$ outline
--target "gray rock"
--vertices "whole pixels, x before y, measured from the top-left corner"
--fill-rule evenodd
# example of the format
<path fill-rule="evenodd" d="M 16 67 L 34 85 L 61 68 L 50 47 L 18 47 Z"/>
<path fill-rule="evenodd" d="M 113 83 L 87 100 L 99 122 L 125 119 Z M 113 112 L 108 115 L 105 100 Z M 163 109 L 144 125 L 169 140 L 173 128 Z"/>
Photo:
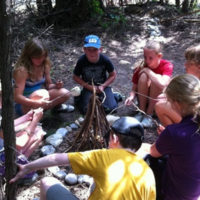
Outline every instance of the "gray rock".
<path fill-rule="evenodd" d="M 79 127 L 81 127 L 81 125 L 78 120 L 75 120 L 75 124 Z"/>
<path fill-rule="evenodd" d="M 72 128 L 68 126 L 64 127 L 69 131 L 67 132 L 71 132 L 69 133 L 73 132 Z"/>
<path fill-rule="evenodd" d="M 79 117 L 78 120 L 80 124 L 82 124 L 84 120 L 84 118 L 83 117 Z"/>
<path fill-rule="evenodd" d="M 57 166 L 52 166 L 54 167 L 49 167 L 48 169 L 51 173 L 56 174 L 59 170 L 60 172 L 60 168 Z"/>
<path fill-rule="evenodd" d="M 124 60 L 121 60 L 120 59 L 119 64 L 125 65 L 129 65 L 132 64 L 128 61 Z"/>
<path fill-rule="evenodd" d="M 58 179 L 64 179 L 67 174 L 63 171 L 62 170 L 60 170 L 58 171 L 54 174 Z"/>
<path fill-rule="evenodd" d="M 73 129 L 78 129 L 79 128 L 78 125 L 74 124 L 76 123 L 71 123 L 73 124 L 70 124 L 70 127 Z"/>
<path fill-rule="evenodd" d="M 86 185 L 89 187 L 93 184 L 94 184 L 94 180 L 93 177 L 89 177 L 89 179 L 87 180 L 85 180 Z M 95 186 L 94 185 L 94 187 L 95 187 Z"/>
<path fill-rule="evenodd" d="M 77 177 L 78 176 L 72 173 L 70 173 L 66 175 L 65 178 L 65 182 L 71 185 L 77 184 L 78 182 Z"/>
<path fill-rule="evenodd" d="M 40 150 L 43 156 L 49 155 L 55 153 L 55 148 L 51 145 L 46 145 L 42 147 L 41 150 Z"/>
<path fill-rule="evenodd" d="M 46 138 L 46 143 L 49 144 L 54 145 L 52 146 L 57 147 L 62 143 L 63 139 L 62 135 L 60 134 L 52 134 L 54 135 L 50 135 L 50 136 Z"/>
<path fill-rule="evenodd" d="M 93 192 L 96 186 L 93 178 L 89 179 L 91 180 L 91 183 L 89 189 L 90 194 Z"/>
<path fill-rule="evenodd" d="M 86 175 L 78 175 L 78 180 L 77 178 L 78 182 L 79 183 L 88 182 L 90 178 L 90 176 Z"/>
<path fill-rule="evenodd" d="M 55 134 L 61 134 L 63 138 L 64 137 L 65 137 L 68 132 L 69 131 L 65 128 L 59 128 L 56 132 Z"/>

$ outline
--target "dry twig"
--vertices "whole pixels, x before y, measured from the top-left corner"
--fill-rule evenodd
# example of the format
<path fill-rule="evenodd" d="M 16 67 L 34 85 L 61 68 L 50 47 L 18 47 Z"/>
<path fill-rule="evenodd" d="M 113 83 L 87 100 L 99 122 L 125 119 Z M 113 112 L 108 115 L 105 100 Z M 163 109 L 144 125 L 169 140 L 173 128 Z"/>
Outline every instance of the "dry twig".
<path fill-rule="evenodd" d="M 94 85 L 93 86 L 93 94 L 90 98 L 86 115 L 82 126 L 80 132 L 78 132 L 74 141 L 70 148 L 69 148 L 65 151 L 67 152 L 73 147 L 76 145 L 76 147 L 75 151 L 84 150 L 96 149 L 108 147 L 104 139 L 103 138 L 104 134 L 108 132 L 109 130 L 109 122 L 107 121 L 105 112 L 103 107 L 101 103 L 96 95 L 96 91 Z"/>

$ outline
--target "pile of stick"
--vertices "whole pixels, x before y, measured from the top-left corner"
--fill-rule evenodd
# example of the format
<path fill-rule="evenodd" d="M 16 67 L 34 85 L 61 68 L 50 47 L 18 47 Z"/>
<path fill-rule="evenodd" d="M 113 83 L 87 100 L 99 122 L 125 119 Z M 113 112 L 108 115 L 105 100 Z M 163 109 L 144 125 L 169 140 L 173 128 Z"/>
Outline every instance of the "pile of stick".
<path fill-rule="evenodd" d="M 102 137 L 109 131 L 109 122 L 107 121 L 105 112 L 101 102 L 96 94 L 96 92 L 94 89 L 93 94 L 90 98 L 86 115 L 80 131 L 76 133 L 76 137 L 73 143 L 69 149 L 66 152 L 72 148 L 76 149 L 73 151 L 81 151 L 94 149 L 107 148 L 106 140 Z"/>

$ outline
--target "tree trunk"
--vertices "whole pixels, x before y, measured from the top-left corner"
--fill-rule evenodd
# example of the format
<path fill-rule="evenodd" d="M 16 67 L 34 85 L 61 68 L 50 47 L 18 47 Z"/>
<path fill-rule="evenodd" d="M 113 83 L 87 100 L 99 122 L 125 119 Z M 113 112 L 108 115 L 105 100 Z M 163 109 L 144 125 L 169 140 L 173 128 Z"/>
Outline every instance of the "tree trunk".
<path fill-rule="evenodd" d="M 182 6 L 182 12 L 184 13 L 188 13 L 189 9 L 189 0 L 184 0 Z"/>
<path fill-rule="evenodd" d="M 52 10 L 52 4 L 51 0 L 36 0 L 37 8 L 38 8 L 38 12 L 40 16 L 45 16 L 49 14 Z"/>
<path fill-rule="evenodd" d="M 194 3 L 197 3 L 197 0 L 191 0 L 190 3 L 189 8 L 191 11 L 194 5 Z"/>
<path fill-rule="evenodd" d="M 16 184 L 9 184 L 9 180 L 15 176 L 17 168 L 15 163 L 16 157 L 16 153 L 13 149 L 15 148 L 15 135 L 14 130 L 13 99 L 12 77 L 11 58 L 10 60 L 11 55 L 11 41 L 12 31 L 11 20 L 13 16 L 11 12 L 13 3 L 12 0 L 0 0 L 0 22 L 1 26 L 0 33 L 0 64 L 1 68 L 0 75 L 1 73 L 2 91 L 2 129 L 4 133 L 4 142 L 5 154 L 6 176 L 6 195 L 5 200 L 16 200 Z"/>
<path fill-rule="evenodd" d="M 56 0 L 55 14 L 54 15 L 55 17 L 54 22 L 56 22 L 60 27 L 60 25 L 66 27 L 74 27 L 84 22 L 86 22 L 91 14 L 89 11 L 90 7 L 89 2 L 88 0 Z"/>
<path fill-rule="evenodd" d="M 180 0 L 176 0 L 176 7 L 179 8 L 180 8 Z"/>
<path fill-rule="evenodd" d="M 103 0 L 99 0 L 100 7 L 104 12 L 105 10 L 105 6 Z"/>

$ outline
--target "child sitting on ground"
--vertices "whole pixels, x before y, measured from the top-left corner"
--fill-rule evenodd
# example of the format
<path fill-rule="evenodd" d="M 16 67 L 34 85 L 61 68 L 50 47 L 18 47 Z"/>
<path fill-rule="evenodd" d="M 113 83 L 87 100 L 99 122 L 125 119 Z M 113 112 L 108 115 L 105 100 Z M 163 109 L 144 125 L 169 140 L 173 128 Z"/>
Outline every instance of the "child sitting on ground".
<path fill-rule="evenodd" d="M 103 103 L 102 104 L 107 114 L 118 107 L 118 101 L 123 100 L 118 96 L 113 94 L 112 89 L 109 85 L 115 80 L 116 76 L 116 72 L 112 63 L 109 58 L 102 54 L 102 49 L 101 42 L 99 37 L 95 35 L 90 35 L 85 37 L 83 50 L 84 50 L 85 54 L 80 57 L 76 64 L 74 71 L 73 79 L 79 84 L 83 87 L 83 89 L 80 96 L 75 98 L 75 102 L 82 113 L 86 114 L 87 110 L 87 106 L 89 102 L 89 99 L 93 92 L 93 83 L 95 88 L 96 92 L 100 99 Z"/>
<path fill-rule="evenodd" d="M 154 109 L 155 103 L 156 103 L 155 99 L 161 94 L 164 87 L 168 85 L 173 71 L 173 65 L 168 61 L 162 59 L 162 49 L 160 43 L 156 41 L 150 40 L 146 44 L 143 50 L 144 56 L 144 64 L 135 69 L 132 80 L 133 84 L 132 90 L 130 94 L 129 98 L 126 99 L 125 104 L 129 106 L 132 105 L 137 91 L 137 96 L 139 103 L 139 108 L 143 111 L 148 115 L 152 116 Z M 140 121 L 145 128 L 152 127 L 153 125 L 151 118 L 147 117 L 140 112 L 134 117 L 139 121 Z"/>
<path fill-rule="evenodd" d="M 50 73 L 51 64 L 49 59 L 47 50 L 43 43 L 37 38 L 32 39 L 28 40 L 24 47 L 20 56 L 15 66 L 14 72 L 13 74 L 14 82 L 16 86 L 14 92 L 15 110 L 18 115 L 21 116 L 26 113 L 32 109 L 35 109 L 41 107 L 45 110 L 52 109 L 59 112 L 70 112 L 74 110 L 74 106 L 64 104 L 64 102 L 68 100 L 71 95 L 66 93 L 70 92 L 64 88 L 62 81 L 57 81 L 54 85 L 51 80 Z"/>
<path fill-rule="evenodd" d="M 53 154 L 34 161 L 26 165 L 19 165 L 20 170 L 14 178 L 10 182 L 10 183 L 14 182 L 28 173 L 34 170 L 55 166 L 71 165 L 73 170 L 77 174 L 86 174 L 92 176 L 94 179 L 95 187 L 89 198 L 91 200 L 95 200 L 99 199 L 108 200 L 155 200 L 155 182 L 153 174 L 146 162 L 139 156 L 134 153 L 141 147 L 144 135 L 144 131 L 140 122 L 133 118 L 129 117 L 123 117 L 113 123 L 110 131 L 104 136 L 109 139 L 109 149 L 102 149 L 83 152 L 67 153 Z M 63 185 L 56 179 L 52 177 L 45 177 L 41 182 L 40 200 L 58 200 L 72 199 L 77 200 L 78 198 L 74 195 Z"/>
<path fill-rule="evenodd" d="M 153 158 L 149 157 L 148 161 L 154 172 L 156 180 L 157 194 L 158 200 L 166 199 L 167 200 L 197 200 L 200 196 L 200 158 L 199 160 L 200 149 L 200 83 L 198 78 L 192 75 L 186 74 L 188 75 L 180 75 L 171 80 L 164 92 L 174 111 L 176 111 L 183 119 L 178 123 L 172 124 L 167 126 L 164 131 L 162 131 L 157 140 L 151 147 L 150 154 Z M 168 155 L 167 162 L 162 162 L 158 159 L 163 155 Z"/>
<path fill-rule="evenodd" d="M 171 106 L 170 102 L 167 102 L 165 98 L 164 100 L 161 100 L 156 103 L 155 108 L 156 113 L 162 125 L 162 126 L 159 127 L 158 133 L 166 127 L 167 125 L 180 122 L 182 118 L 179 113 L 176 112 Z M 186 72 L 187 74 L 191 74 L 195 76 L 199 79 L 200 79 L 200 45 L 196 45 L 198 46 L 193 46 L 186 49 L 185 52 L 185 56 L 186 60 L 185 65 Z"/>
<path fill-rule="evenodd" d="M 42 127 L 38 126 L 38 122 L 39 122 L 43 115 L 43 109 L 41 108 L 37 108 L 39 109 L 29 111 L 28 113 L 14 120 L 14 125 L 16 133 L 16 150 L 20 153 L 24 155 L 28 158 L 38 146 L 42 140 L 44 135 L 47 133 L 43 131 Z M 2 138 L 3 140 L 3 132 L 1 128 L 0 133 L 0 139 Z"/>

